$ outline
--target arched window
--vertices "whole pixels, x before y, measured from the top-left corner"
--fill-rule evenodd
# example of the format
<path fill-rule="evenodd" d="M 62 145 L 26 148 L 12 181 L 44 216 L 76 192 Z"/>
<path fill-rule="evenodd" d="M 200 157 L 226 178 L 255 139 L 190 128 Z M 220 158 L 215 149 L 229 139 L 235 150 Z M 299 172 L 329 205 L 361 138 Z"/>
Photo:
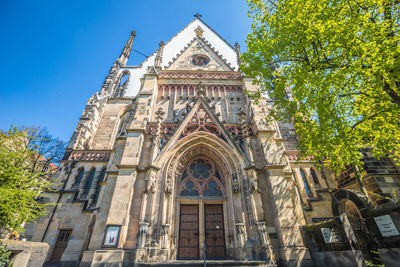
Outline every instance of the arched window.
<path fill-rule="evenodd" d="M 310 168 L 311 176 L 315 185 L 318 187 L 320 187 L 320 185 L 318 177 L 314 169 L 312 168 Z"/>
<path fill-rule="evenodd" d="M 182 175 L 179 190 L 181 196 L 223 196 L 224 194 L 224 187 L 219 174 L 218 169 L 213 162 L 205 158 L 201 157 L 196 157 L 189 162 Z"/>
<path fill-rule="evenodd" d="M 124 71 L 121 75 L 115 88 L 114 95 L 114 97 L 123 97 L 124 93 L 125 94 L 129 80 L 130 75 L 129 71 Z"/>
<path fill-rule="evenodd" d="M 129 76 L 130 75 L 126 73 L 121 77 L 120 84 L 118 85 L 123 86 L 124 86 L 127 81 L 128 81 Z"/>
<path fill-rule="evenodd" d="M 305 190 L 309 198 L 313 197 L 312 196 L 311 190 L 307 180 L 306 175 L 303 169 L 301 168 L 298 170 L 300 171 L 300 175 L 301 175 Z"/>
<path fill-rule="evenodd" d="M 79 184 L 81 181 L 84 174 L 84 168 L 82 167 L 81 166 L 78 170 L 78 174 L 76 175 L 74 184 Z"/>
<path fill-rule="evenodd" d="M 98 182 L 97 182 L 95 194 L 93 200 L 93 205 L 96 205 L 97 203 L 97 202 L 99 195 L 101 187 L 101 183 L 105 180 L 104 179 L 106 172 L 106 168 L 103 168 L 99 176 Z"/>
<path fill-rule="evenodd" d="M 84 195 L 87 195 L 88 194 L 92 184 L 93 180 L 96 170 L 97 169 L 93 168 L 92 169 L 89 174 L 88 177 L 85 187 L 84 191 Z"/>

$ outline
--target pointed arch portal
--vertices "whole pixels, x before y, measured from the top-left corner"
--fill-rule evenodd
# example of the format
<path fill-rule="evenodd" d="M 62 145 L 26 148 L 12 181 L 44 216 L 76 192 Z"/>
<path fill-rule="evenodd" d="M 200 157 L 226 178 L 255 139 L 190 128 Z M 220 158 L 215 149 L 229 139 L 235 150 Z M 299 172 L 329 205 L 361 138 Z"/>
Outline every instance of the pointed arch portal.
<path fill-rule="evenodd" d="M 226 255 L 225 251 L 224 212 L 223 203 L 226 198 L 225 182 L 226 178 L 216 160 L 205 154 L 203 149 L 203 153 L 188 159 L 178 180 L 177 199 L 180 204 L 179 233 L 178 254 L 178 259 L 198 259 L 200 254 L 199 250 L 201 241 L 206 247 L 206 255 L 208 259 L 224 259 Z"/>
<path fill-rule="evenodd" d="M 171 225 L 171 236 L 176 236 L 176 242 L 171 244 L 176 250 L 175 259 L 201 259 L 204 255 L 204 245 L 206 249 L 206 259 L 222 259 L 233 256 L 231 246 L 239 246 L 238 239 L 234 239 L 237 220 L 243 221 L 243 211 L 240 204 L 241 200 L 239 195 L 240 189 L 233 192 L 232 187 L 235 179 L 236 190 L 241 186 L 242 169 L 246 166 L 246 161 L 237 147 L 228 137 L 225 141 L 215 134 L 201 130 L 180 138 L 180 131 L 172 138 L 157 158 L 156 162 L 163 166 L 164 187 L 165 193 L 161 218 L 162 224 Z"/>

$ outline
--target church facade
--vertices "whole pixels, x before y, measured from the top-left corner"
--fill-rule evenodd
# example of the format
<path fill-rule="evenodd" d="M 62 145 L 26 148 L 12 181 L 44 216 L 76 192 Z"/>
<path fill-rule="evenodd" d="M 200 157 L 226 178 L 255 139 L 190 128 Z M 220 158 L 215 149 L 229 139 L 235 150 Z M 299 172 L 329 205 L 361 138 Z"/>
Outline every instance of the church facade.
<path fill-rule="evenodd" d="M 66 266 L 125 266 L 175 262 L 181 260 L 226 260 L 242 262 L 259 262 L 265 265 L 313 265 L 309 251 L 304 244 L 300 229 L 303 225 L 333 216 L 330 207 L 330 172 L 319 172 L 310 160 L 297 161 L 295 130 L 291 124 L 265 120 L 273 100 L 266 98 L 255 104 L 245 92 L 257 92 L 258 86 L 240 72 L 240 49 L 238 44 L 231 46 L 198 16 L 168 42 L 160 42 L 158 50 L 137 67 L 127 65 L 136 33 L 132 32 L 120 56 L 113 65 L 100 91 L 90 98 L 74 132 L 59 168 L 53 179 L 59 185 L 56 191 L 47 194 L 48 201 L 58 204 L 49 208 L 49 213 L 34 224 L 28 225 L 25 234 L 29 240 L 46 242 L 51 246 L 45 263 Z"/>

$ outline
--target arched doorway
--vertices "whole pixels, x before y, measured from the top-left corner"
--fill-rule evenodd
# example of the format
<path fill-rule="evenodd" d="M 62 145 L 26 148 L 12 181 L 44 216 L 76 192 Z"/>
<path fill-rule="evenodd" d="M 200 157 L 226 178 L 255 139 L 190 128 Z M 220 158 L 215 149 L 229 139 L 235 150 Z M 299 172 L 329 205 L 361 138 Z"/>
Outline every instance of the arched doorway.
<path fill-rule="evenodd" d="M 226 255 L 225 246 L 224 206 L 226 198 L 225 182 L 227 177 L 223 177 L 222 169 L 217 162 L 206 155 L 197 155 L 187 161 L 182 171 L 178 184 L 176 198 L 179 205 L 179 224 L 178 259 L 199 259 L 201 249 L 205 244 L 207 259 L 224 259 Z"/>

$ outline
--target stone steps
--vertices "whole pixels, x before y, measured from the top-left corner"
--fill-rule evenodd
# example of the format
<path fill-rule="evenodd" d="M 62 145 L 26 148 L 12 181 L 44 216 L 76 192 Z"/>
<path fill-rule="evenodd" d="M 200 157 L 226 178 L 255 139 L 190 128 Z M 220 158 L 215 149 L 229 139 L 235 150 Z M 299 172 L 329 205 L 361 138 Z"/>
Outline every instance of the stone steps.
<path fill-rule="evenodd" d="M 268 262 L 262 261 L 243 261 L 223 260 L 206 260 L 206 266 L 209 267 L 236 266 L 235 267 L 247 266 L 264 267 L 272 267 L 277 266 Z M 135 266 L 140 267 L 171 267 L 175 266 L 186 267 L 197 267 L 204 266 L 204 260 L 181 260 L 179 261 L 173 261 L 166 263 L 136 263 Z"/>

